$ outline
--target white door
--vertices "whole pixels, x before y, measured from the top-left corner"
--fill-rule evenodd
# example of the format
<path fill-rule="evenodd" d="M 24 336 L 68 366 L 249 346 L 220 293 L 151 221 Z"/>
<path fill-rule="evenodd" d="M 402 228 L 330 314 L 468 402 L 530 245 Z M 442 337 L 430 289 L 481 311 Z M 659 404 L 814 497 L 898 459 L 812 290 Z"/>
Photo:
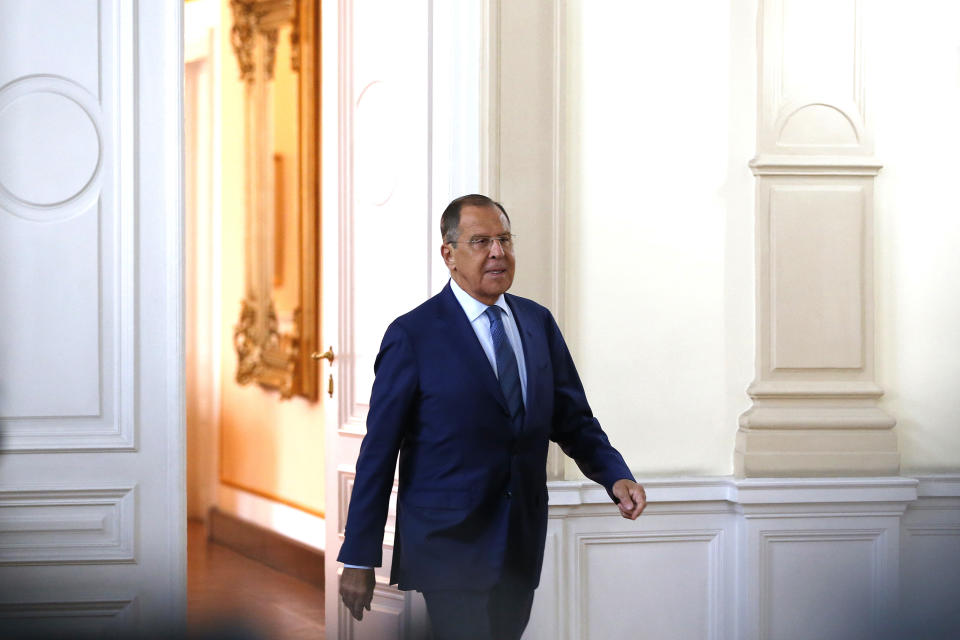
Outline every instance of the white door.
<path fill-rule="evenodd" d="M 445 284 L 447 275 L 439 254 L 439 216 L 451 196 L 478 189 L 479 177 L 480 46 L 481 2 L 435 3 L 428 0 L 401 3 L 390 0 L 328 0 L 323 3 L 323 166 L 339 169 L 323 171 L 322 250 L 322 345 L 333 347 L 337 359 L 319 372 L 323 389 L 333 377 L 334 395 L 326 400 L 326 621 L 328 638 L 419 638 L 427 622 L 422 597 L 389 587 L 394 500 L 388 521 L 372 610 L 357 624 L 338 600 L 338 556 L 357 456 L 364 433 L 375 359 L 384 330 L 394 318 L 421 303 Z"/>
<path fill-rule="evenodd" d="M 0 0 L 0 632 L 17 624 L 29 629 L 56 626 L 76 633 L 160 628 L 182 622 L 185 602 L 185 528 L 184 495 L 181 135 L 181 3 L 114 0 Z"/>

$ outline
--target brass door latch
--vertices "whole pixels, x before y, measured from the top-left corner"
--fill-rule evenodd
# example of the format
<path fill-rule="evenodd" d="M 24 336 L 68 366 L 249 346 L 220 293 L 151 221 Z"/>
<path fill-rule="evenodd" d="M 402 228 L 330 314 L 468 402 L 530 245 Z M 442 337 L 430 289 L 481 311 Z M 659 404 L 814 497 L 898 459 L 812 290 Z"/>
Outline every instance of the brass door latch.
<path fill-rule="evenodd" d="M 311 358 L 317 360 L 326 359 L 330 365 L 335 361 L 335 356 L 332 345 L 330 346 L 327 351 L 323 353 L 315 352 L 311 354 Z M 334 383 L 332 373 L 328 377 L 328 394 L 332 399 L 334 392 Z"/>

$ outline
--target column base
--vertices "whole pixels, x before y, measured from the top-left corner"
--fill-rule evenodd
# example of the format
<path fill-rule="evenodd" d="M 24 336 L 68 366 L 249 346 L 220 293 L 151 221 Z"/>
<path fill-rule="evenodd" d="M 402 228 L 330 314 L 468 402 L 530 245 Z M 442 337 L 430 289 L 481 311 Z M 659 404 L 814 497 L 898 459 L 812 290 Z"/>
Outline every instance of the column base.
<path fill-rule="evenodd" d="M 753 429 L 741 427 L 737 432 L 734 462 L 734 473 L 736 477 L 888 476 L 899 474 L 899 456 L 896 435 L 892 429 Z"/>

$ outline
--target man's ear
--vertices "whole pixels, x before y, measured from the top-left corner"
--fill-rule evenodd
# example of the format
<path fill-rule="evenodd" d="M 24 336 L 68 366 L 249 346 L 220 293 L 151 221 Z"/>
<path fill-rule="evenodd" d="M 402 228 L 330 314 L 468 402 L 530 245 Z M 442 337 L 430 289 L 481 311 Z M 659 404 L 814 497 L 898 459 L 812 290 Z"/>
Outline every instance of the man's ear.
<path fill-rule="evenodd" d="M 449 270 L 454 271 L 456 264 L 456 262 L 453 250 L 453 248 L 448 244 L 445 243 L 441 245 L 441 255 L 445 263 Z"/>

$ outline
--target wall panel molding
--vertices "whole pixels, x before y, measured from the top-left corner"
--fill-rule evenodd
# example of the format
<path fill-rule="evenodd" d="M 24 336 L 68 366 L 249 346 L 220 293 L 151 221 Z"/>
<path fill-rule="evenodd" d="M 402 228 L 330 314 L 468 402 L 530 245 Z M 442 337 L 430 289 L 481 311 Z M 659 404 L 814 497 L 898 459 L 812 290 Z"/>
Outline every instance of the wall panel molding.
<path fill-rule="evenodd" d="M 722 628 L 720 622 L 720 607 L 722 530 L 655 530 L 638 533 L 591 533 L 571 532 L 572 544 L 575 549 L 571 581 L 576 590 L 572 602 L 575 613 L 570 628 L 579 630 L 579 637 L 613 637 L 611 624 L 623 629 L 615 616 L 596 611 L 598 603 L 590 598 L 591 593 L 606 601 L 629 594 L 626 600 L 610 608 L 623 610 L 629 608 L 630 603 L 656 602 L 657 591 L 661 595 L 655 607 L 674 611 L 686 609 L 690 616 L 687 621 L 700 616 L 704 619 L 696 629 L 678 617 L 663 625 L 653 626 L 663 632 L 668 626 L 681 635 L 694 632 L 712 640 L 718 638 Z M 671 590 L 665 593 L 660 579 L 650 581 L 646 590 L 638 593 L 635 585 L 626 586 L 625 593 L 617 587 L 624 587 L 621 581 L 605 582 L 595 576 L 600 573 L 608 574 L 618 566 L 613 561 L 618 558 L 625 566 L 630 557 L 636 557 L 649 547 L 652 554 L 672 553 L 670 558 L 683 558 L 681 562 L 672 564 L 676 572 Z M 702 583 L 703 591 L 699 594 L 677 585 L 687 576 L 697 575 L 696 584 Z M 619 548 L 619 553 L 605 562 L 593 557 L 591 552 L 605 547 Z M 676 552 L 678 545 L 691 548 L 706 547 L 705 562 L 691 552 Z M 626 565 L 638 570 L 643 566 Z"/>
<path fill-rule="evenodd" d="M 15 285 L 1 293 L 12 308 L 23 309 L 23 316 L 11 317 L 0 327 L 1 339 L 8 341 L 6 366 L 19 371 L 3 389 L 5 400 L 0 422 L 0 452 L 130 451 L 136 448 L 135 264 L 137 260 L 134 235 L 135 163 L 134 108 L 137 90 L 134 75 L 135 13 L 114 0 L 94 2 L 98 33 L 95 82 L 81 73 L 69 78 L 56 74 L 36 74 L 0 79 L 0 110 L 8 105 L 5 142 L 15 145 L 20 137 L 29 143 L 17 164 L 43 163 L 45 171 L 24 174 L 14 165 L 0 169 L 0 238 L 22 245 L 20 249 L 0 246 L 15 261 L 22 259 L 23 244 L 36 252 L 64 241 L 65 234 L 75 238 L 74 248 L 48 264 L 62 267 L 55 277 L 48 266 L 39 269 L 51 286 L 44 292 Z M 37 330 L 51 334 L 38 351 L 23 351 Z M 71 290 L 63 288 L 64 270 L 82 276 Z M 59 137 L 51 137 L 69 122 L 71 108 L 79 120 Z M 43 176 L 57 176 L 57 188 L 43 182 Z M 75 6 L 78 17 L 92 7 Z"/>
<path fill-rule="evenodd" d="M 725 477 L 641 479 L 650 501 L 644 513 L 635 523 L 620 518 L 603 489 L 588 480 L 549 482 L 550 516 L 544 569 L 526 637 L 572 639 L 599 637 L 634 638 L 639 628 L 652 637 L 704 637 L 731 640 L 759 640 L 772 637 L 884 637 L 886 630 L 897 629 L 893 637 L 924 637 L 914 632 L 923 625 L 960 625 L 954 597 L 960 585 L 958 574 L 941 569 L 960 563 L 960 482 L 955 474 L 925 476 L 741 479 Z M 890 618 L 893 611 L 908 611 L 899 621 Z M 617 615 L 608 615 L 607 606 L 617 609 Z"/>
<path fill-rule="evenodd" d="M 53 599 L 0 601 L 0 629 L 17 637 L 59 637 L 68 628 L 72 637 L 112 637 L 133 633 L 139 619 L 139 602 L 137 598 L 118 598 L 109 599 L 78 599 L 66 598 L 58 600 Z"/>
<path fill-rule="evenodd" d="M 136 491 L 134 487 L 81 489 L 65 488 L 0 489 L 0 565 L 51 564 L 98 564 L 131 563 L 136 561 L 134 544 L 135 536 Z"/>
<path fill-rule="evenodd" d="M 483 0 L 483 76 L 481 82 L 481 190 L 513 212 L 513 229 L 520 238 L 520 250 L 528 264 L 543 267 L 518 271 L 513 291 L 536 300 L 551 310 L 561 328 L 565 327 L 565 289 L 564 248 L 565 244 L 564 179 L 566 174 L 564 128 L 567 107 L 565 81 L 566 49 L 566 2 L 544 3 Z M 562 479 L 564 472 L 563 458 L 558 446 L 551 442 L 547 463 L 549 479 Z"/>
<path fill-rule="evenodd" d="M 866 122 L 866 88 L 864 84 L 864 37 L 862 0 L 844 0 L 840 2 L 793 0 L 761 0 L 759 20 L 761 35 L 759 42 L 761 90 L 758 145 L 761 153 L 808 154 L 872 154 L 872 142 Z M 793 137 L 789 128 L 793 124 L 802 130 Z"/>
<path fill-rule="evenodd" d="M 32 637 L 123 637 L 178 626 L 185 621 L 186 565 L 185 490 L 183 224 L 183 4 L 114 0 L 76 0 L 56 3 L 0 2 L 0 21 L 5 53 L 0 58 L 0 88 L 10 101 L 0 114 L 0 183 L 20 205 L 0 204 L 0 372 L 0 627 L 6 633 L 13 624 Z"/>
<path fill-rule="evenodd" d="M 859 637 L 859 629 L 868 630 L 875 634 L 882 629 L 881 614 L 890 597 L 883 597 L 892 587 L 885 583 L 890 573 L 886 568 L 886 530 L 881 528 L 865 529 L 820 529 L 764 530 L 759 532 L 759 554 L 760 577 L 758 590 L 759 638 L 780 637 L 789 632 L 795 620 L 784 615 L 784 609 L 795 608 L 799 600 L 804 616 L 817 607 L 821 612 L 818 625 L 823 625 L 823 617 L 833 615 L 837 617 L 828 623 L 827 629 L 842 629 L 846 637 Z M 822 585 L 810 580 L 796 581 L 797 574 L 776 570 L 778 564 L 810 562 L 810 555 L 823 564 L 810 574 L 823 576 L 825 584 L 830 577 L 834 586 L 826 595 L 826 601 L 810 606 L 823 591 Z M 831 610 L 829 600 L 836 601 L 842 590 L 852 584 L 866 591 L 852 600 L 865 600 L 866 607 L 860 608 L 845 602 L 841 611 Z M 867 547 L 859 564 L 855 562 L 852 573 L 842 560 L 860 551 L 859 547 Z M 811 553 L 804 553 L 803 546 L 819 546 Z M 836 573 L 828 572 L 830 564 L 837 567 Z M 855 626 L 858 620 L 863 622 L 862 629 Z M 847 580 L 841 587 L 839 580 Z M 811 635 L 819 635 L 819 630 Z"/>
<path fill-rule="evenodd" d="M 346 640 L 354 640 L 390 638 L 404 638 L 407 621 L 407 599 L 404 593 L 378 584 L 375 588 L 370 611 L 365 611 L 363 622 L 356 621 L 339 598 L 337 609 L 340 637 Z"/>

